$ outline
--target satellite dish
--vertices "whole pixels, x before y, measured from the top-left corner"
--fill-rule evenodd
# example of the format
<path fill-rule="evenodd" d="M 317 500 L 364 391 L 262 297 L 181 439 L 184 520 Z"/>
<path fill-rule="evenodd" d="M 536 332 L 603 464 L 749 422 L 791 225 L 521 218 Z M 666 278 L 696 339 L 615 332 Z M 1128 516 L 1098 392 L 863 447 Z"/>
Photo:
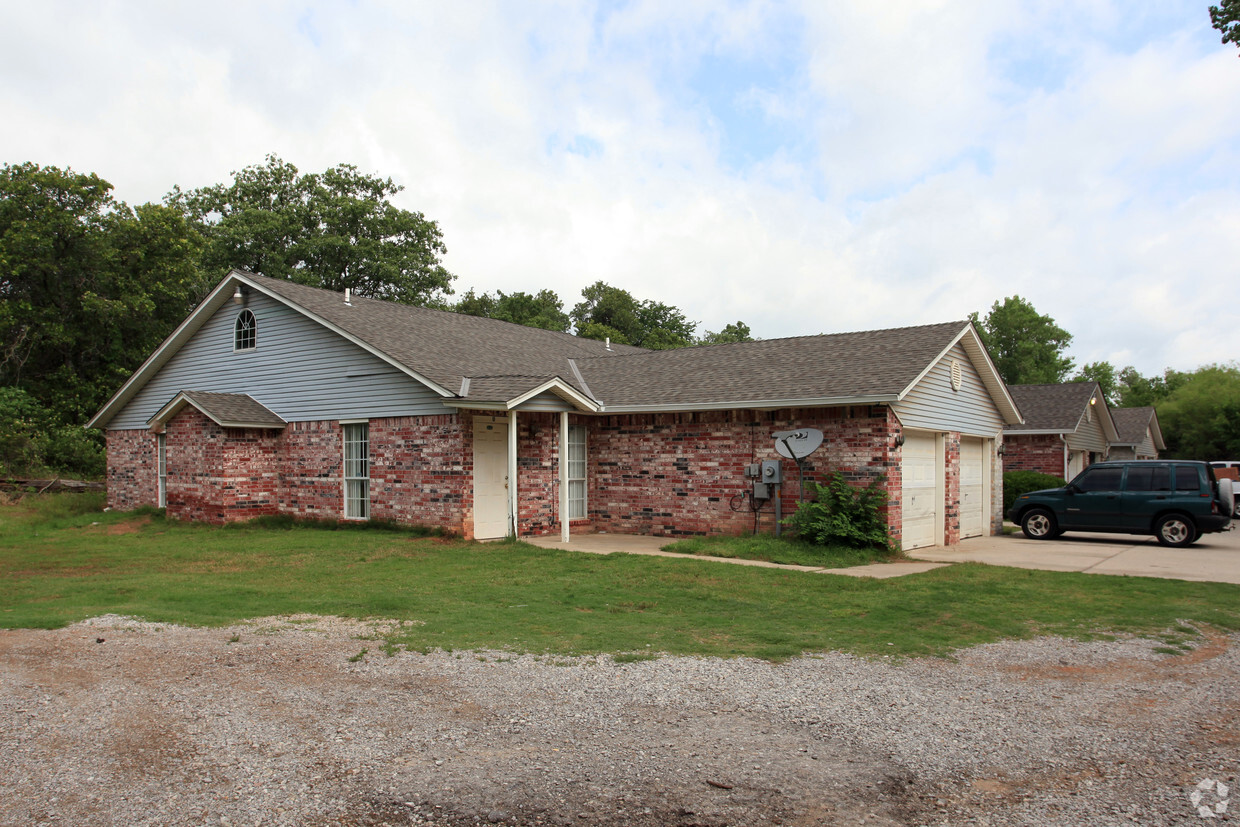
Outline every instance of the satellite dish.
<path fill-rule="evenodd" d="M 821 431 L 813 428 L 803 428 L 794 430 L 777 432 L 773 434 L 777 452 L 783 457 L 795 460 L 802 459 L 815 451 L 822 443 L 824 438 Z"/>

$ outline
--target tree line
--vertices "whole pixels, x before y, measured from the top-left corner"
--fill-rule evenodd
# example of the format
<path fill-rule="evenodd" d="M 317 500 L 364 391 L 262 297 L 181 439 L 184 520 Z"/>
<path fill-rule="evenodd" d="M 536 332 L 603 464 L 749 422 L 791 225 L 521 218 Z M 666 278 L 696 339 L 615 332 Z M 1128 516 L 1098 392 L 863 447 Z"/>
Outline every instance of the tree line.
<path fill-rule="evenodd" d="M 446 249 L 439 223 L 418 212 L 397 208 L 390 199 L 403 189 L 392 181 L 345 164 L 309 174 L 274 155 L 232 174 L 232 181 L 189 190 L 174 187 L 161 202 L 132 207 L 114 198 L 112 185 L 98 175 L 31 163 L 7 164 L 0 168 L 0 443 L 0 476 L 51 470 L 89 476 L 103 473 L 102 437 L 83 425 L 228 271 L 236 267 L 321 288 L 481 316 L 653 349 L 751 340 L 749 326 L 738 321 L 717 332 L 699 333 L 682 310 L 598 281 L 582 290 L 582 301 L 568 310 L 554 291 L 477 293 L 471 289 L 454 302 L 453 275 L 442 265 Z"/>
<path fill-rule="evenodd" d="M 682 310 L 598 280 L 581 291 L 581 301 L 568 308 L 554 291 L 477 293 L 472 288 L 457 298 L 451 286 L 457 278 L 442 265 L 446 247 L 438 222 L 390 203 L 401 186 L 343 163 L 319 173 L 304 173 L 275 155 L 232 174 L 232 181 L 188 190 L 176 187 L 160 202 L 131 207 L 113 196 L 111 184 L 97 175 L 29 163 L 6 165 L 0 170 L 0 477 L 46 471 L 95 477 L 103 473 L 102 437 L 84 424 L 233 266 L 321 288 L 453 311 L 651 349 L 752 341 L 751 329 L 741 320 L 702 334 Z M 1156 406 L 1172 450 L 1183 456 L 1240 457 L 1240 446 L 1229 436 L 1240 422 L 1240 375 L 1233 364 L 1146 378 L 1130 367 L 1118 371 L 1107 363 L 1088 364 L 1075 373 L 1066 352 L 1071 336 L 1017 295 L 996 303 L 984 318 L 972 317 L 1004 379 L 1012 384 L 1097 379 L 1112 403 Z"/>
<path fill-rule="evenodd" d="M 1078 367 L 1065 353 L 1073 338 L 1049 316 L 1038 313 L 1031 303 L 1017 295 L 995 302 L 985 318 L 973 313 L 971 318 L 1003 379 L 1010 385 L 1096 381 L 1110 408 L 1155 407 L 1167 450 L 1166 457 L 1206 460 L 1240 459 L 1240 367 L 1235 363 L 1204 365 L 1192 371 L 1165 370 L 1162 375 L 1142 376 L 1132 365 L 1118 369 L 1108 361 L 1091 362 Z"/>

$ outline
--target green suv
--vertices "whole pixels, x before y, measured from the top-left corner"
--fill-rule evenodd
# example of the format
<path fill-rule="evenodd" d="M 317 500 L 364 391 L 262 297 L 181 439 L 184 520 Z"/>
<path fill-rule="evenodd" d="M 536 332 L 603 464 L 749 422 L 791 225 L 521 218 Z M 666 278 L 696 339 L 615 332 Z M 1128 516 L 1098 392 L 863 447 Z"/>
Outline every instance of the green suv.
<path fill-rule="evenodd" d="M 1051 539 L 1066 531 L 1088 531 L 1154 535 L 1164 546 L 1183 547 L 1195 542 L 1202 534 L 1222 531 L 1229 528 L 1234 503 L 1231 480 L 1217 480 L 1208 463 L 1192 461 L 1142 461 L 1103 462 L 1089 466 L 1064 487 L 1033 492 L 1018 497 L 1007 515 L 1010 520 L 1020 525 L 1026 536 L 1035 539 Z"/>

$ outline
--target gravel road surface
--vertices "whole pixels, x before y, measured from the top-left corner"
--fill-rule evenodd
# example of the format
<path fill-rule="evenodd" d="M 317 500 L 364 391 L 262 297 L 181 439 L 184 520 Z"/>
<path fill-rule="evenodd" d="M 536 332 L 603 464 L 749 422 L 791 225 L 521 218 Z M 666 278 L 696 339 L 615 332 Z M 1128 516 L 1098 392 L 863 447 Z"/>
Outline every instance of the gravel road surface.
<path fill-rule="evenodd" d="M 7 825 L 694 825 L 1153 825 L 1227 823 L 1240 813 L 1240 788 L 1231 799 L 1240 769 L 1240 638 L 1211 634 L 1192 653 L 1168 656 L 1143 639 L 1085 643 L 1049 638 L 989 645 L 960 652 L 956 659 L 869 660 L 831 652 L 784 663 L 669 657 L 618 665 L 608 657 L 567 658 L 478 653 L 384 654 L 374 626 L 333 618 L 273 618 L 225 629 L 191 629 L 105 616 L 56 631 L 0 631 L 0 824 Z"/>

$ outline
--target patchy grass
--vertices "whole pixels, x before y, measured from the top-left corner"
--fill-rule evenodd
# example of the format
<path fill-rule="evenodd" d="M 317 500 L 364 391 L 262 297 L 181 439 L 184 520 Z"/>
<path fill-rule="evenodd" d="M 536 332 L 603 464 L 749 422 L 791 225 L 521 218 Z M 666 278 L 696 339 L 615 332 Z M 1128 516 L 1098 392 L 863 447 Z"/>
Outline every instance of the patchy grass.
<path fill-rule="evenodd" d="M 0 509 L 0 627 L 52 628 L 108 612 L 138 616 L 154 622 L 217 626 L 261 616 L 310 614 L 402 620 L 379 650 L 535 652 L 555 656 L 613 652 L 621 663 L 650 653 L 787 658 L 806 652 L 841 650 L 867 655 L 944 655 L 961 646 L 1051 633 L 1083 638 L 1126 632 L 1154 637 L 1171 650 L 1198 638 L 1195 626 L 1240 630 L 1240 585 L 1049 572 L 966 564 L 885 580 L 803 573 L 673 558 L 579 554 L 515 543 L 484 544 L 404 532 L 327 530 L 305 525 L 221 528 L 165 520 L 160 513 L 122 514 L 86 510 L 83 495 L 60 495 Z"/>
<path fill-rule="evenodd" d="M 703 556 L 744 559 L 829 568 L 841 568 L 889 561 L 902 557 L 899 553 L 880 548 L 860 549 L 841 546 L 824 547 L 800 540 L 759 534 L 735 537 L 698 537 L 677 541 L 661 547 L 665 551 Z"/>

